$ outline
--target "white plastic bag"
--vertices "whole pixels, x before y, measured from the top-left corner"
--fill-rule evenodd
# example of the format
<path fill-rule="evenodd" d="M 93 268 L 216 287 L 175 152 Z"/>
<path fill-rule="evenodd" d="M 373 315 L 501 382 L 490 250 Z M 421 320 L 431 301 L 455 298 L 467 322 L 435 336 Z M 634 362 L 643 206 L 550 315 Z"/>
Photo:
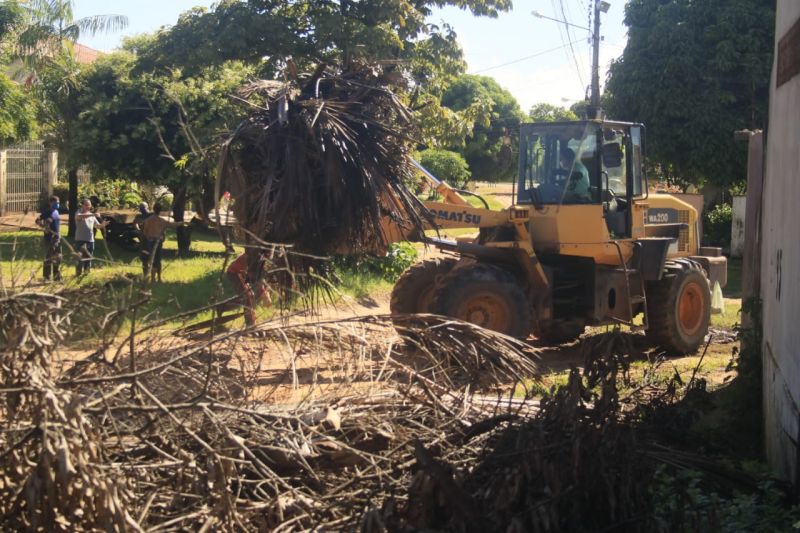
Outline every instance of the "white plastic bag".
<path fill-rule="evenodd" d="M 720 314 L 724 315 L 724 300 L 722 291 L 719 282 L 715 280 L 712 292 L 711 307 L 711 312 L 714 314 Z"/>

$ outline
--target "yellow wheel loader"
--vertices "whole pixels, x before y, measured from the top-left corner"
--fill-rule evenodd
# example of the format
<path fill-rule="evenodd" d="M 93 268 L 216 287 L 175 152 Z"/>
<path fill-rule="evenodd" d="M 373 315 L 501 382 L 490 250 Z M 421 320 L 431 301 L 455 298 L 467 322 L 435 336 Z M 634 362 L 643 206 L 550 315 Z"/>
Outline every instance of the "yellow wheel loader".
<path fill-rule="evenodd" d="M 587 326 L 625 324 L 636 330 L 643 329 L 654 344 L 671 353 L 695 352 L 707 335 L 714 282 L 726 286 L 727 262 L 717 249 L 699 247 L 698 213 L 692 206 L 671 195 L 649 193 L 644 168 L 644 125 L 598 120 L 525 124 L 520 129 L 519 170 L 512 207 L 498 211 L 470 205 L 459 192 L 430 176 L 443 200 L 424 203 L 441 228 L 475 228 L 479 236 L 468 242 L 433 237 L 426 240 L 446 253 L 444 259 L 425 261 L 409 268 L 398 280 L 391 295 L 392 313 L 428 312 L 465 320 L 518 338 L 526 338 L 532 334 L 546 342 L 560 343 L 576 339 Z"/>

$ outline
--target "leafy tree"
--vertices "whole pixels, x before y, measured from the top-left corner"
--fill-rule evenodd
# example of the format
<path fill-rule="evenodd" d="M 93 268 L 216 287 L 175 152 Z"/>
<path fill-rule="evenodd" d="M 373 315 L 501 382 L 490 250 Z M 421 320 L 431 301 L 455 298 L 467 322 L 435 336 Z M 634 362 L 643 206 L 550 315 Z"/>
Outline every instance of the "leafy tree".
<path fill-rule="evenodd" d="M 4 73 L 0 73 L 0 127 L 0 145 L 9 144 L 27 139 L 32 136 L 35 131 L 35 107 L 30 95 L 14 82 Z M 7 66 L 12 56 L 16 41 L 15 35 L 25 18 L 25 12 L 17 2 L 2 2 L 0 6 L 0 65 Z"/>
<path fill-rule="evenodd" d="M 36 126 L 35 116 L 36 108 L 34 103 L 28 94 L 23 91 L 19 85 L 10 79 L 4 74 L 0 74 L 0 101 L 2 105 L 0 109 L 0 146 L 28 139 L 34 134 Z"/>
<path fill-rule="evenodd" d="M 25 19 L 25 13 L 21 6 L 17 2 L 11 1 L 0 2 L 0 60 L 5 63 L 15 46 L 16 42 L 15 34 L 23 23 Z"/>
<path fill-rule="evenodd" d="M 528 117 L 535 122 L 573 121 L 579 119 L 578 115 L 573 111 L 564 107 L 561 107 L 546 103 L 539 103 L 532 106 L 528 113 Z"/>
<path fill-rule="evenodd" d="M 514 155 L 518 141 L 518 129 L 523 116 L 518 103 L 511 93 L 504 89 L 491 77 L 472 75 L 463 75 L 442 96 L 442 105 L 457 111 L 467 110 L 477 102 L 484 101 L 490 110 L 483 120 L 475 124 L 472 135 L 467 139 L 463 146 L 451 146 L 464 156 L 469 165 L 473 180 L 498 181 L 512 178 L 516 171 Z"/>
<path fill-rule="evenodd" d="M 213 205 L 213 188 L 219 144 L 224 134 L 237 124 L 242 104 L 230 97 L 253 73 L 253 69 L 239 62 L 230 62 L 206 68 L 187 78 L 179 69 L 153 73 L 142 73 L 137 70 L 137 58 L 129 52 L 121 51 L 104 57 L 97 61 L 86 74 L 86 90 L 80 101 L 82 113 L 75 140 L 82 154 L 96 174 L 139 180 L 167 186 L 173 194 L 172 214 L 176 220 L 183 220 L 186 203 L 191 196 L 198 199 L 197 205 Z M 188 241 L 181 240 L 183 251 L 188 245 Z"/>
<path fill-rule="evenodd" d="M 37 66 L 36 81 L 31 87 L 37 101 L 37 117 L 42 129 L 42 136 L 46 144 L 58 150 L 59 154 L 59 163 L 67 170 L 69 190 L 69 237 L 75 236 L 75 217 L 78 201 L 78 169 L 80 165 L 80 158 L 76 152 L 74 143 L 75 125 L 79 115 L 78 96 L 84 85 L 80 72 L 81 67 L 70 54 L 62 54 L 57 57 L 41 63 Z"/>
<path fill-rule="evenodd" d="M 644 122 L 648 129 L 648 155 L 652 166 L 657 166 L 667 179 L 684 187 L 690 184 L 701 185 L 705 180 L 724 187 L 745 178 L 745 148 L 734 141 L 733 132 L 738 129 L 763 127 L 766 114 L 772 54 L 775 10 L 773 0 L 705 0 L 699 3 L 680 0 L 632 0 L 626 6 L 625 17 L 629 38 L 622 56 L 612 64 L 607 85 L 608 94 L 607 111 L 613 118 Z"/>
<path fill-rule="evenodd" d="M 448 26 L 441 27 L 426 21 L 433 7 L 452 5 L 469 10 L 477 16 L 497 17 L 498 12 L 511 8 L 511 0 L 420 0 L 413 2 L 387 2 L 383 0 L 340 1 L 314 0 L 300 3 L 271 0 L 223 0 L 210 11 L 198 7 L 183 14 L 176 25 L 160 32 L 157 45 L 140 49 L 144 69 L 159 66 L 178 66 L 189 69 L 234 59 L 258 64 L 266 57 L 265 72 L 279 73 L 283 66 L 282 60 L 291 56 L 302 69 L 305 62 L 316 63 L 321 61 L 337 64 L 361 57 L 398 62 L 398 68 L 413 71 L 420 82 L 425 81 L 424 74 L 436 76 L 435 70 L 414 61 L 427 55 L 429 64 L 445 65 L 454 62 L 463 69 L 463 60 L 454 35 Z"/>
<path fill-rule="evenodd" d="M 300 71 L 312 70 L 320 61 L 337 66 L 358 59 L 377 60 L 393 65 L 397 70 L 397 84 L 414 110 L 424 145 L 438 146 L 462 144 L 476 122 L 485 120 L 486 104 L 474 105 L 457 110 L 441 106 L 441 96 L 453 80 L 464 72 L 466 65 L 453 28 L 446 24 L 434 24 L 427 21 L 433 6 L 453 5 L 471 11 L 474 15 L 494 17 L 511 7 L 511 0 L 420 0 L 413 3 L 372 0 L 332 2 L 319 0 L 297 3 L 268 0 L 226 0 L 211 10 L 196 8 L 183 14 L 176 25 L 160 31 L 157 39 L 137 44 L 134 49 L 140 58 L 139 68 L 145 71 L 161 68 L 181 68 L 187 76 L 206 66 L 234 59 L 258 66 L 262 77 L 271 78 L 281 76 L 290 56 Z"/>
<path fill-rule="evenodd" d="M 461 155 L 453 151 L 438 149 L 428 149 L 420 152 L 420 164 L 439 179 L 444 181 L 456 188 L 464 188 L 470 179 L 470 174 L 468 164 Z"/>

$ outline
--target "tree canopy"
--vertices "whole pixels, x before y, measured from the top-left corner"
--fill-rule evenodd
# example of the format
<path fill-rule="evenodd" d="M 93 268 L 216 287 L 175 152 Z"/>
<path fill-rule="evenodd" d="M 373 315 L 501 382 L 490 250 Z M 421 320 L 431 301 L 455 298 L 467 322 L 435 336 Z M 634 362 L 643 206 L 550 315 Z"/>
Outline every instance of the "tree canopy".
<path fill-rule="evenodd" d="M 488 112 L 482 115 L 482 120 L 475 123 L 473 131 L 462 146 L 450 146 L 464 156 L 469 165 L 473 180 L 500 181 L 512 177 L 516 172 L 516 162 L 514 156 L 518 142 L 518 131 L 523 115 L 516 100 L 510 92 L 503 88 L 491 77 L 474 75 L 464 75 L 457 79 L 444 94 L 441 101 L 442 105 L 456 111 L 466 111 L 482 101 Z"/>
<path fill-rule="evenodd" d="M 0 145 L 5 145 L 28 139 L 32 136 L 36 127 L 35 114 L 36 109 L 34 101 L 26 94 L 20 86 L 4 74 L 0 74 L 0 101 L 2 105 L 0 109 Z"/>
<path fill-rule="evenodd" d="M 579 119 L 578 115 L 571 109 L 557 106 L 547 103 L 540 103 L 532 105 L 528 113 L 528 117 L 535 122 L 573 121 Z"/>
<path fill-rule="evenodd" d="M 229 62 L 197 71 L 195 76 L 184 76 L 180 68 L 141 74 L 136 71 L 137 59 L 131 52 L 121 51 L 100 58 L 86 73 L 86 89 L 81 96 L 80 106 L 82 110 L 76 142 L 83 156 L 95 173 L 100 175 L 121 176 L 167 186 L 177 195 L 200 193 L 213 181 L 218 146 L 222 136 L 236 125 L 240 105 L 230 96 L 253 74 L 253 69 L 240 62 Z"/>
<path fill-rule="evenodd" d="M 443 67 L 454 61 L 462 65 L 460 49 L 455 42 L 455 36 L 449 27 L 440 27 L 425 20 L 433 7 L 454 6 L 470 10 L 474 15 L 496 17 L 499 11 L 510 9 L 511 0 L 420 0 L 413 2 L 387 2 L 383 0 L 340 1 L 313 0 L 299 3 L 274 0 L 223 0 L 210 11 L 198 7 L 183 14 L 176 25 L 163 29 L 158 35 L 158 45 L 140 50 L 144 67 L 159 66 L 176 66 L 187 67 L 216 64 L 233 59 L 253 63 L 263 63 L 265 69 L 277 74 L 283 65 L 282 60 L 290 56 L 303 68 L 302 62 L 340 63 L 357 57 L 396 62 L 401 70 L 411 71 L 423 79 L 426 73 L 415 60 L 426 54 L 429 61 Z"/>
<path fill-rule="evenodd" d="M 470 179 L 470 174 L 468 164 L 461 155 L 453 151 L 438 149 L 428 149 L 423 151 L 419 154 L 420 160 L 420 164 L 439 179 L 444 181 L 456 188 L 464 188 Z"/>
<path fill-rule="evenodd" d="M 611 65 L 607 87 L 607 114 L 616 119 L 644 122 L 648 130 L 648 158 L 667 179 L 684 186 L 690 183 L 699 185 L 706 181 L 724 186 L 743 180 L 745 173 L 745 149 L 734 141 L 733 132 L 738 129 L 763 127 L 766 115 L 774 30 L 774 0 L 705 0 L 701 2 L 688 2 L 684 0 L 632 0 L 626 5 L 625 16 L 629 39 L 622 56 Z"/>

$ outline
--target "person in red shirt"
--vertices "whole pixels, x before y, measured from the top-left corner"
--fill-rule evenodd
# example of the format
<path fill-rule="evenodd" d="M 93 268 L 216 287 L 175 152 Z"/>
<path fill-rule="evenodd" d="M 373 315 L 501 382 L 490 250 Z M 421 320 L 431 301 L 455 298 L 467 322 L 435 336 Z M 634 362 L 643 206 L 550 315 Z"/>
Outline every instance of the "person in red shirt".
<path fill-rule="evenodd" d="M 271 299 L 268 292 L 266 284 L 258 272 L 255 276 L 249 274 L 247 253 L 243 253 L 234 260 L 227 268 L 226 274 L 234 289 L 240 297 L 241 304 L 244 309 L 245 317 L 245 321 L 248 326 L 254 325 L 256 321 L 256 314 L 255 312 L 256 302 L 262 302 L 267 305 L 271 305 Z"/>

